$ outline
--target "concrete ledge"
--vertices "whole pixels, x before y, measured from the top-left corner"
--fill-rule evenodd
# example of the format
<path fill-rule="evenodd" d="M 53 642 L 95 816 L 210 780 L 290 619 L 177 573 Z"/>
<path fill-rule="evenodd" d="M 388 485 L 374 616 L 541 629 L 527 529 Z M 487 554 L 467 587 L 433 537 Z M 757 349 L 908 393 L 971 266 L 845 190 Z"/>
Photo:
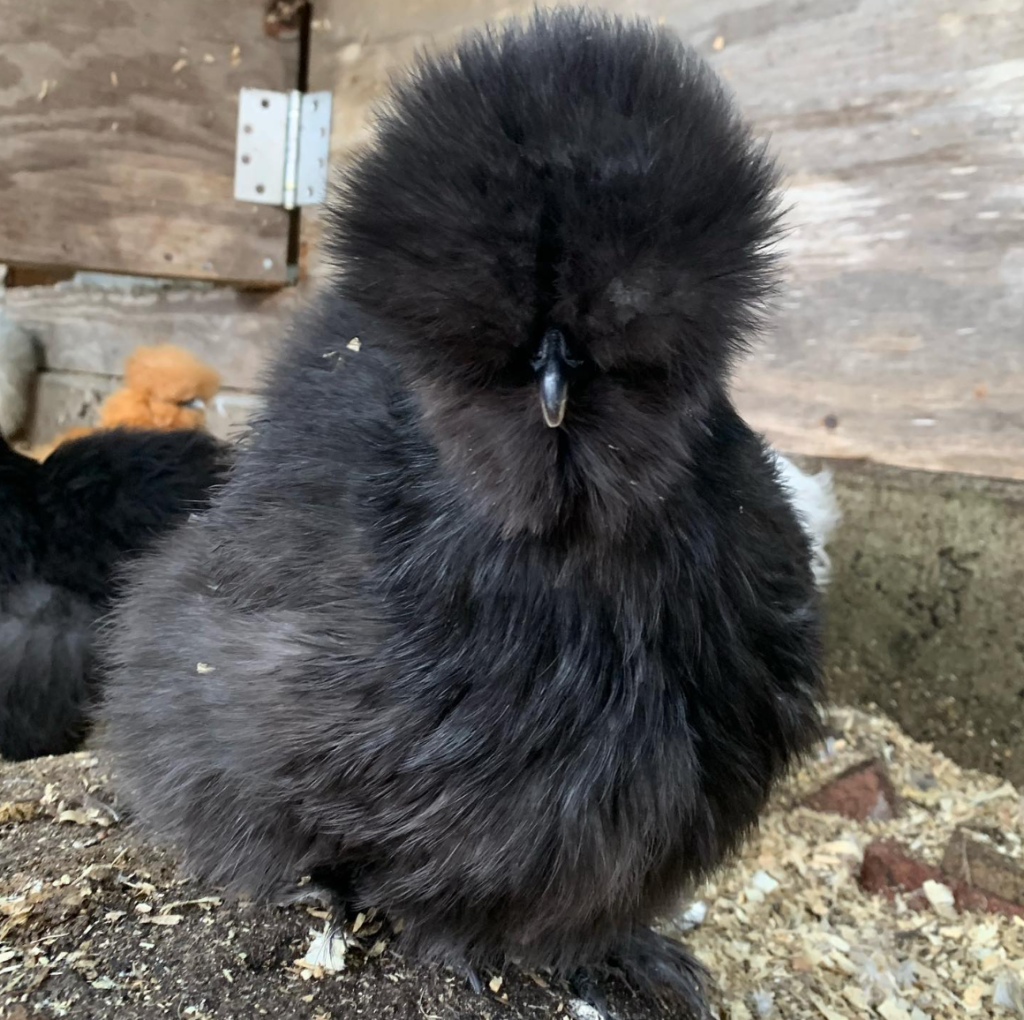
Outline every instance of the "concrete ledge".
<path fill-rule="evenodd" d="M 1024 783 L 1024 484 L 960 475 L 918 472 L 847 461 L 830 461 L 844 518 L 830 547 L 834 574 L 829 596 L 828 665 L 833 697 L 842 703 L 876 704 L 917 739 L 931 742 L 959 763 L 1005 776 L 1019 785 Z"/>

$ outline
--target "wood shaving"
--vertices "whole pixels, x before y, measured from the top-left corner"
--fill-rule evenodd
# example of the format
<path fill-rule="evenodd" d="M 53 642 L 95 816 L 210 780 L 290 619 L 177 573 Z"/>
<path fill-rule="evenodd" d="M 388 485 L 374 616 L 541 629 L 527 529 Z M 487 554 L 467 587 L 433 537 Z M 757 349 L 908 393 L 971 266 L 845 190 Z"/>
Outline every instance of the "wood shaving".
<path fill-rule="evenodd" d="M 168 903 L 161 907 L 161 913 L 170 913 L 181 908 L 191 906 L 198 906 L 204 911 L 208 911 L 214 908 L 222 905 L 223 901 L 221 897 L 215 896 L 206 896 L 197 898 L 185 900 L 179 900 Z"/>
<path fill-rule="evenodd" d="M 58 821 L 62 823 L 69 823 L 79 825 L 90 825 L 94 821 L 86 811 L 76 809 L 62 811 L 58 816 Z"/>
<path fill-rule="evenodd" d="M 6 824 L 14 822 L 26 822 L 31 820 L 41 812 L 39 806 L 33 802 L 9 801 L 0 804 L 0 824 Z"/>
<path fill-rule="evenodd" d="M 953 837 L 987 839 L 1015 867 L 1024 864 L 1024 800 L 1014 787 L 994 777 L 960 768 L 927 746 L 911 741 L 890 721 L 845 708 L 831 713 L 832 738 L 776 792 L 757 833 L 733 862 L 702 887 L 665 923 L 665 933 L 686 942 L 715 978 L 714 1010 L 724 1020 L 1024 1020 L 1024 918 L 956 911 L 943 880 L 909 898 L 868 894 L 857 882 L 864 850 L 874 839 L 898 841 L 923 863 L 940 871 Z M 443 984 L 412 1016 L 483 1016 L 477 1005 L 449 1012 L 446 996 L 464 994 L 457 979 L 403 962 L 400 939 L 391 953 L 378 912 L 368 910 L 352 924 L 365 942 L 348 968 L 346 936 L 310 930 L 304 906 L 289 910 L 223 902 L 210 887 L 186 879 L 173 857 L 139 840 L 113 809 L 106 762 L 92 753 L 26 763 L 0 763 L 0 909 L 0 1015 L 24 1004 L 26 1016 L 163 1016 L 231 1018 L 314 1014 L 300 1005 L 311 991 L 318 1015 L 347 1020 L 362 1014 L 346 1003 L 377 1002 L 385 986 L 407 998 L 410 982 Z M 861 822 L 807 808 L 803 800 L 850 767 L 874 758 L 884 760 L 903 807 L 899 817 Z M 496 994 L 514 1017 L 570 1016 L 593 1020 L 580 1000 L 560 1000 L 545 977 L 508 969 Z M 679 923 L 689 914 L 690 931 Z"/>
<path fill-rule="evenodd" d="M 857 880 L 864 849 L 873 839 L 893 839 L 908 847 L 924 863 L 938 867 L 959 826 L 1001 833 L 1000 850 L 1023 861 L 1024 799 L 1014 787 L 992 776 L 961 768 L 926 745 L 913 742 L 891 721 L 851 709 L 836 709 L 830 722 L 840 734 L 778 791 L 755 837 L 731 866 L 694 894 L 709 907 L 702 926 L 682 937 L 713 974 L 722 991 L 722 1020 L 745 1020 L 746 1013 L 767 1020 L 844 1020 L 879 1017 L 883 1020 L 955 1020 L 978 1016 L 1011 1020 L 1024 1015 L 1013 1003 L 1024 985 L 1024 921 L 993 914 L 956 912 L 948 885 L 933 881 L 924 891 L 930 909 L 911 911 L 902 895 L 891 901 L 862 891 Z M 899 818 L 858 822 L 800 806 L 803 799 L 850 767 L 874 757 L 885 759 L 904 810 Z M 766 895 L 765 874 L 779 887 Z"/>

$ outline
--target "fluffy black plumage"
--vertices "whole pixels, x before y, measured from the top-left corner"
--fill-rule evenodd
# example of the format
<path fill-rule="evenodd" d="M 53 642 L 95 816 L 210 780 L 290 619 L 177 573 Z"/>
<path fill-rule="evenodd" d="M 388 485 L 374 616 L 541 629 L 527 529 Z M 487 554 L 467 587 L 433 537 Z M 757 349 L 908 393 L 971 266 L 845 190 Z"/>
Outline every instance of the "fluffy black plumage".
<path fill-rule="evenodd" d="M 0 757 L 19 759 L 73 750 L 85 734 L 98 683 L 94 657 L 95 625 L 116 591 L 118 570 L 126 559 L 141 552 L 177 521 L 208 504 L 211 486 L 223 478 L 227 461 L 225 448 L 209 436 L 193 432 L 101 432 L 62 445 L 42 464 L 16 453 L 0 436 Z"/>
<path fill-rule="evenodd" d="M 648 923 L 729 852 L 754 824 L 775 779 L 817 733 L 819 617 L 807 546 L 764 444 L 732 410 L 725 384 L 730 359 L 751 340 L 773 279 L 774 169 L 702 62 L 664 32 L 565 11 L 464 40 L 453 56 L 424 60 L 383 112 L 376 143 L 348 174 L 332 233 L 341 273 L 314 309 L 299 321 L 269 380 L 266 409 L 214 509 L 144 562 L 114 620 L 109 718 L 124 780 L 144 821 L 183 848 L 189 864 L 213 882 L 254 895 L 277 895 L 307 871 L 353 909 L 374 906 L 403 921 L 407 948 L 460 967 L 508 957 L 565 972 L 614 964 L 642 987 L 701 1006 L 698 969 L 681 945 L 653 934 Z"/>

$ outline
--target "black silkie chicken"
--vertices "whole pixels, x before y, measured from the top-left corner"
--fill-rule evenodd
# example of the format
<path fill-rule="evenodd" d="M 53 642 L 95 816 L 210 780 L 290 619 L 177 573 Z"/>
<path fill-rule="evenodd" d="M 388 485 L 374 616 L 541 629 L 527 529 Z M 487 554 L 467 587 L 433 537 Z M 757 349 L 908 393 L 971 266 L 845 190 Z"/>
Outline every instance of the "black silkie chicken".
<path fill-rule="evenodd" d="M 117 588 L 117 572 L 126 559 L 147 549 L 162 532 L 208 503 L 210 488 L 224 477 L 227 462 L 225 448 L 210 436 L 194 432 L 103 431 L 63 444 L 41 464 L 16 452 L 0 436 L 0 757 L 14 760 L 75 750 L 86 733 L 100 684 L 95 657 L 96 626 Z"/>
<path fill-rule="evenodd" d="M 753 339 L 774 280 L 775 170 L 701 60 L 663 32 L 575 11 L 464 39 L 453 55 L 423 60 L 382 112 L 375 143 L 350 171 L 332 214 L 337 279 L 299 323 L 268 380 L 267 407 L 212 511 L 144 562 L 115 618 L 108 716 L 124 782 L 144 822 L 183 849 L 189 866 L 212 882 L 249 895 L 279 896 L 305 872 L 350 911 L 374 906 L 403 921 L 406 949 L 465 971 L 507 958 L 591 981 L 611 966 L 644 991 L 678 999 L 706 1017 L 700 967 L 680 944 L 654 933 L 648 924 L 732 850 L 755 823 L 776 778 L 818 734 L 819 612 L 806 537 L 779 482 L 775 457 L 732 409 L 725 384 L 731 360 Z"/>

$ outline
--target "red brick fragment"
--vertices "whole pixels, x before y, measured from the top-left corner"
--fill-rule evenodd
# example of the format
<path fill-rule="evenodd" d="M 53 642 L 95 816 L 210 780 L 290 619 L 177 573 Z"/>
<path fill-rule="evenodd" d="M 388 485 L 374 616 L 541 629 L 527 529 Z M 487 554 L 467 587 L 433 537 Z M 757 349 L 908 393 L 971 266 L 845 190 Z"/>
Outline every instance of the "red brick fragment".
<path fill-rule="evenodd" d="M 983 891 L 972 888 L 961 882 L 949 879 L 947 883 L 953 888 L 955 903 L 958 910 L 999 914 L 1010 918 L 1017 917 L 1024 919 L 1024 907 Z"/>
<path fill-rule="evenodd" d="M 869 892 L 882 894 L 891 900 L 897 892 L 910 893 L 920 890 L 926 880 L 942 881 L 942 875 L 939 869 L 915 859 L 906 848 L 896 841 L 888 840 L 877 840 L 870 843 L 865 850 L 859 880 L 861 887 Z"/>
<path fill-rule="evenodd" d="M 804 804 L 815 810 L 838 814 L 857 821 L 870 820 L 886 821 L 896 817 L 899 812 L 899 805 L 895 790 L 883 762 L 877 759 L 870 759 L 849 768 L 807 798 Z"/>
<path fill-rule="evenodd" d="M 899 842 L 888 840 L 875 840 L 865 850 L 859 880 L 861 887 L 866 891 L 882 895 L 891 900 L 898 894 L 903 894 L 907 905 L 913 909 L 921 910 L 928 909 L 928 902 L 921 888 L 927 880 L 942 882 L 951 889 L 957 910 L 1003 914 L 1008 917 L 1024 917 L 1024 907 L 971 885 L 917 859 Z"/>

